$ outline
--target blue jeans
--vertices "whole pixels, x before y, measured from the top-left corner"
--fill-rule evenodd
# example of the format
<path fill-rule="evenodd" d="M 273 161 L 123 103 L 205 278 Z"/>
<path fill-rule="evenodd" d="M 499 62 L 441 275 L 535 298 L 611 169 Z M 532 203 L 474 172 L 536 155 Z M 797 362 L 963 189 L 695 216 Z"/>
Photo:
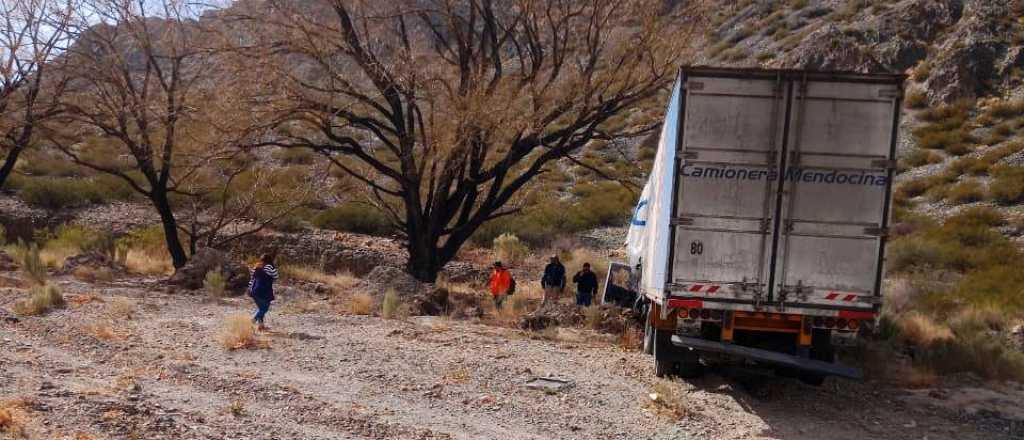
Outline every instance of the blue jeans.
<path fill-rule="evenodd" d="M 255 300 L 257 310 L 252 320 L 256 323 L 263 324 L 265 315 L 268 313 L 270 306 L 270 301 Z"/>
<path fill-rule="evenodd" d="M 577 292 L 576 297 L 576 304 L 583 306 L 590 306 L 592 302 L 592 293 L 587 293 Z"/>

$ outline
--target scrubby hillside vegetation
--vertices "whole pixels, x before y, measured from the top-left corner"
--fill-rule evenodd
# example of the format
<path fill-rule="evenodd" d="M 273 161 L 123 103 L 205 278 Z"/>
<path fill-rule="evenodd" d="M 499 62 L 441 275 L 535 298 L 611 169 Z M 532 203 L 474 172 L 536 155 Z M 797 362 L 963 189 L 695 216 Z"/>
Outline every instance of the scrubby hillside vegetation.
<path fill-rule="evenodd" d="M 1024 194 L 1024 4 L 1018 2 L 941 0 L 857 1 L 807 0 L 663 1 L 591 8 L 558 1 L 559 13 L 579 12 L 592 21 L 565 21 L 572 34 L 559 33 L 558 24 L 530 16 L 537 29 L 518 28 L 502 51 L 490 40 L 496 31 L 483 29 L 461 42 L 457 32 L 475 10 L 433 11 L 449 20 L 408 21 L 404 27 L 362 11 L 349 16 L 363 27 L 344 28 L 332 3 L 253 1 L 234 2 L 221 8 L 146 17 L 115 2 L 95 2 L 109 24 L 67 29 L 75 49 L 61 56 L 44 56 L 59 68 L 47 71 L 36 102 L 15 101 L 11 108 L 37 109 L 47 122 L 21 147 L 3 186 L 2 215 L 8 242 L 36 242 L 45 261 L 58 269 L 66 258 L 108 241 L 128 267 L 147 273 L 170 273 L 203 247 L 250 250 L 253 236 L 275 245 L 325 229 L 396 238 L 406 261 L 396 262 L 428 282 L 450 261 L 480 264 L 503 233 L 537 252 L 601 227 L 624 227 L 655 154 L 657 125 L 675 67 L 681 64 L 906 73 L 899 174 L 888 260 L 889 283 L 883 339 L 919 377 L 970 370 L 990 378 L 1024 379 L 1018 324 L 1024 316 L 1019 270 Z M 527 72 L 551 73 L 558 56 L 557 37 L 572 43 L 565 56 L 594 62 L 594 71 L 574 70 L 546 84 Z M 376 264 L 386 257 L 345 254 L 345 263 Z M 149 88 L 122 94 L 123 73 Z M 624 77 L 616 62 L 653 68 Z M 82 40 L 108 57 L 84 57 Z M 72 220 L 88 233 L 56 226 Z M 19 113 L 5 110 L 6 130 Z M 1 151 L 10 159 L 15 143 L 7 142 Z M 169 240 L 180 241 L 180 252 L 168 251 Z M 387 66 L 387 75 L 377 76 L 376 62 Z M 393 117 L 406 110 L 415 120 Z M 166 81 L 177 75 L 180 88 Z"/>

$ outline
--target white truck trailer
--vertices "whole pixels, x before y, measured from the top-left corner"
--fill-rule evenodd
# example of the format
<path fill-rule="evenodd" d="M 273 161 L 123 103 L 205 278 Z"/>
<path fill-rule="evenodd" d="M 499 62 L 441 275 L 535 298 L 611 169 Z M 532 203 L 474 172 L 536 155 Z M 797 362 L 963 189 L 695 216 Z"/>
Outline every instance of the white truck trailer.
<path fill-rule="evenodd" d="M 773 70 L 682 68 L 667 110 L 653 169 L 634 214 L 627 244 L 630 263 L 610 270 L 609 286 L 631 277 L 631 290 L 638 293 L 637 307 L 646 315 L 644 349 L 655 358 L 656 375 L 699 376 L 704 365 L 724 362 L 763 367 L 794 374 L 809 383 L 820 383 L 827 375 L 861 378 L 860 370 L 835 363 L 835 346 L 875 324 L 881 304 L 881 285 L 902 95 L 903 76 Z"/>

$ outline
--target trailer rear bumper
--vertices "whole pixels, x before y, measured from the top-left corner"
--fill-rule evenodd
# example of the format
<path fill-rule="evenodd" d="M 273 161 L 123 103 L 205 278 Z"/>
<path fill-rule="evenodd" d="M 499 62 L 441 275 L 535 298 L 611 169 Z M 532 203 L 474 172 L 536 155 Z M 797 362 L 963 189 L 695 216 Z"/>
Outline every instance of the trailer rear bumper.
<path fill-rule="evenodd" d="M 674 346 L 689 348 L 699 351 L 719 353 L 735 356 L 754 361 L 772 365 L 828 375 L 858 380 L 863 379 L 863 373 L 860 369 L 826 362 L 803 358 L 773 351 L 736 345 L 696 338 L 677 335 L 672 335 L 671 340 Z"/>

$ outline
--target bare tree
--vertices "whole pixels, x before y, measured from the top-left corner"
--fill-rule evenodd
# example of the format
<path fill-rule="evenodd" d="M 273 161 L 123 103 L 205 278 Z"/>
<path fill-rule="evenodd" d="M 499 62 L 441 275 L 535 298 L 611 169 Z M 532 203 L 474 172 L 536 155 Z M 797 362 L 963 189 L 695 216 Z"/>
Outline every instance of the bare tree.
<path fill-rule="evenodd" d="M 265 173 L 253 170 L 253 164 L 238 148 L 247 132 L 247 122 L 248 106 L 241 97 L 230 92 L 232 81 L 218 73 L 233 62 L 230 52 L 221 51 L 220 32 L 197 22 L 201 10 L 185 0 L 89 0 L 80 22 L 90 24 L 67 53 L 70 85 L 62 100 L 63 116 L 48 138 L 63 153 L 80 166 L 118 177 L 149 201 L 159 214 L 170 258 L 177 269 L 186 264 L 188 257 L 182 236 L 188 240 L 188 247 L 194 252 L 199 245 L 216 246 L 256 232 L 297 207 L 304 200 L 279 190 L 251 187 L 264 181 Z M 86 137 L 98 137 L 115 147 L 130 163 L 84 154 L 89 145 L 79 141 Z M 257 192 L 251 196 L 234 194 L 240 190 Z M 244 189 L 240 182 L 250 182 Z"/>
<path fill-rule="evenodd" d="M 534 178 L 548 170 L 553 162 L 577 152 L 594 139 L 610 139 L 623 135 L 622 130 L 608 131 L 608 121 L 662 90 L 674 75 L 686 35 L 686 19 L 675 18 L 683 26 L 670 36 L 665 35 L 664 2 L 605 0 L 403 0 L 384 2 L 329 0 L 310 2 L 268 0 L 271 11 L 248 17 L 260 31 L 247 47 L 264 50 L 261 59 L 280 59 L 278 73 L 286 79 L 276 97 L 272 122 L 279 136 L 263 144 L 316 150 L 364 185 L 405 236 L 409 258 L 406 269 L 417 279 L 430 282 L 483 223 L 516 212 L 509 204 Z"/>
<path fill-rule="evenodd" d="M 63 92 L 64 82 L 59 76 L 53 75 L 55 59 L 69 42 L 69 26 L 75 4 L 69 1 L 47 0 L 5 0 L 0 3 L 0 87 L 0 152 L 4 160 L 0 164 L 0 188 L 13 171 L 21 153 L 34 142 L 38 126 L 58 113 L 56 98 Z"/>

